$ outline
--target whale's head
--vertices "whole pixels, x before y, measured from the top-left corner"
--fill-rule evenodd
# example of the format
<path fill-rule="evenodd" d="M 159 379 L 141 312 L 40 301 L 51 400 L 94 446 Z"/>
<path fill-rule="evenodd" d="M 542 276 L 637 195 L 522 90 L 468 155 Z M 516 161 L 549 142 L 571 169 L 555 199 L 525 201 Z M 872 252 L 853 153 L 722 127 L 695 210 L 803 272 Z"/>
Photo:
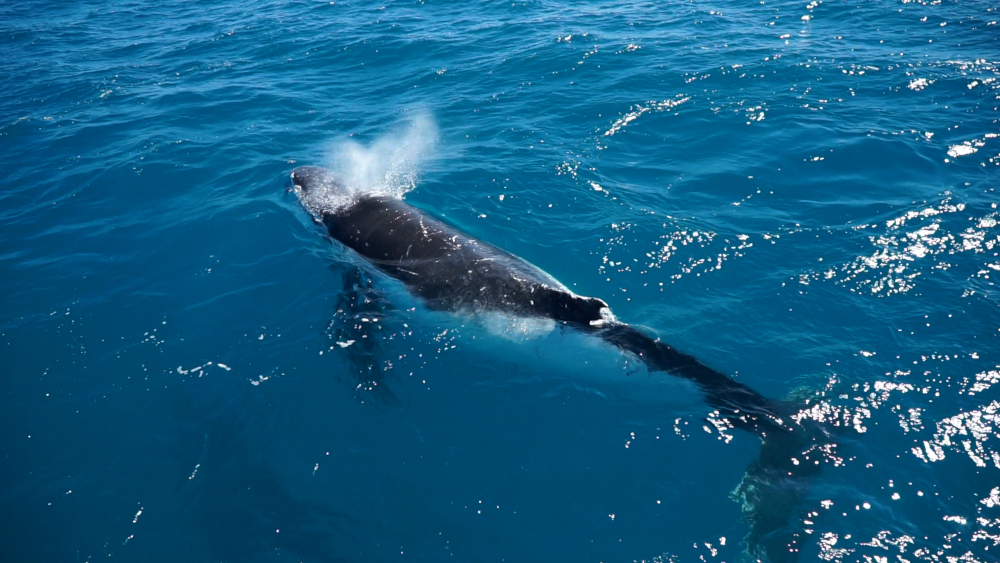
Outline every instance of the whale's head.
<path fill-rule="evenodd" d="M 335 212 L 349 205 L 354 199 L 353 195 L 341 179 L 332 171 L 326 168 L 314 166 L 301 166 L 294 169 L 290 175 L 290 189 L 295 192 L 302 204 L 317 221 L 322 221 L 324 215 Z"/>

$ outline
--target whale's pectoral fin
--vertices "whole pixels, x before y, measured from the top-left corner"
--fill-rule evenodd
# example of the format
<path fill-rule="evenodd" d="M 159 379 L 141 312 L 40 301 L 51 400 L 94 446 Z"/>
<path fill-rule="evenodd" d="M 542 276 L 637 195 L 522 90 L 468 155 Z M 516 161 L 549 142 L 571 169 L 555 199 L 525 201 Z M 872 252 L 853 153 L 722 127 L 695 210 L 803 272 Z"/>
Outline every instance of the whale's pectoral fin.
<path fill-rule="evenodd" d="M 543 307 L 543 314 L 558 321 L 574 323 L 585 327 L 594 322 L 602 320 L 601 310 L 609 307 L 602 299 L 579 296 L 559 289 L 545 287 L 539 290 L 543 294 L 541 299 L 535 301 Z"/>
<path fill-rule="evenodd" d="M 385 320 L 387 312 L 393 309 L 391 303 L 374 285 L 374 278 L 359 267 L 350 266 L 343 272 L 343 291 L 339 293 L 336 312 L 327 329 L 327 333 L 331 341 L 330 352 L 341 352 L 346 355 L 352 367 L 351 372 L 359 391 L 373 391 L 388 393 L 388 386 L 381 384 L 384 377 L 382 343 L 390 332 Z"/>

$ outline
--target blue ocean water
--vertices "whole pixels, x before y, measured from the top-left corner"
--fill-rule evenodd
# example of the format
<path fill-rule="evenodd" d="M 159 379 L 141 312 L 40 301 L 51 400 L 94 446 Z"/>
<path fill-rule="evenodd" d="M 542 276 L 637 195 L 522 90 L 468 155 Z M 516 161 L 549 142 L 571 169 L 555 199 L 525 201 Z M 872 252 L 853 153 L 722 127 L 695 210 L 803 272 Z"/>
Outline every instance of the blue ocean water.
<path fill-rule="evenodd" d="M 994 3 L 949 1 L 487 2 L 148 2 L 0 3 L 0 365 L 3 380 L 0 557 L 5 561 L 677 561 L 997 561 L 1000 550 L 1000 194 L 1000 9 Z M 827 435 L 810 454 L 821 462 L 771 536 L 784 550 L 744 540 L 761 510 L 733 494 L 760 452 L 760 440 L 714 419 L 696 391 L 580 334 L 506 319 L 437 314 L 325 237 L 287 189 L 288 172 L 300 164 L 330 165 L 365 188 L 390 190 L 438 218 L 536 264 L 580 294 L 605 298 L 617 315 L 775 400 L 785 400 Z"/>

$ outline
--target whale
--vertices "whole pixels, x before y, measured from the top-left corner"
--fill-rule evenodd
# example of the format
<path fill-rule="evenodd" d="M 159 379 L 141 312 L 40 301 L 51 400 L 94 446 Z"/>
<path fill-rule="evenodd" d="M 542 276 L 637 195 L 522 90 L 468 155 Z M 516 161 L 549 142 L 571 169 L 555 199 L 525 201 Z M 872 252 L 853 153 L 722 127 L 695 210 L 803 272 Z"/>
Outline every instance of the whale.
<path fill-rule="evenodd" d="M 800 464 L 793 456 L 809 459 L 800 452 L 814 440 L 808 431 L 791 418 L 786 404 L 769 400 L 749 386 L 668 345 L 642 329 L 616 319 L 605 300 L 576 294 L 542 269 L 517 256 L 467 234 L 396 197 L 350 190 L 333 170 L 316 166 L 300 166 L 290 172 L 289 187 L 312 217 L 335 240 L 382 273 L 399 281 L 430 309 L 458 313 L 498 313 L 515 317 L 547 319 L 600 339 L 643 362 L 650 372 L 664 372 L 694 383 L 708 405 L 714 409 L 713 416 L 728 425 L 757 435 L 762 441 L 761 453 L 734 494 L 744 499 L 751 528 L 747 543 L 760 544 L 757 555 L 772 561 L 787 561 L 791 543 L 780 532 L 803 490 L 799 478 L 815 473 L 814 463 Z"/>
<path fill-rule="evenodd" d="M 496 312 L 514 316 L 547 318 L 577 330 L 594 335 L 643 361 L 650 371 L 662 371 L 694 382 L 718 415 L 734 425 L 764 437 L 769 432 L 793 432 L 795 427 L 781 417 L 779 407 L 751 388 L 636 328 L 616 319 L 604 299 L 577 295 L 548 273 L 519 257 L 464 233 L 397 197 L 350 191 L 332 170 L 316 166 L 299 166 L 290 173 L 290 185 L 304 207 L 332 238 L 351 250 L 381 272 L 400 281 L 432 310 L 472 313 Z"/>

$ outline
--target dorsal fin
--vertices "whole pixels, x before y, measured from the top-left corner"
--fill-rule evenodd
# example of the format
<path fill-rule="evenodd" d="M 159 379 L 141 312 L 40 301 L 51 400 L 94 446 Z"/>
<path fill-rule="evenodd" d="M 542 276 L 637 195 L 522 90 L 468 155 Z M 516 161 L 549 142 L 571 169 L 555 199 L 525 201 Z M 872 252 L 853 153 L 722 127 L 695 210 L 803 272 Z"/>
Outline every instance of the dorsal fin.
<path fill-rule="evenodd" d="M 546 315 L 558 321 L 568 322 L 584 326 L 589 326 L 591 322 L 602 320 L 601 309 L 608 308 L 607 303 L 600 299 L 575 295 L 569 291 L 546 287 L 541 290 L 544 296 L 541 302 Z"/>

